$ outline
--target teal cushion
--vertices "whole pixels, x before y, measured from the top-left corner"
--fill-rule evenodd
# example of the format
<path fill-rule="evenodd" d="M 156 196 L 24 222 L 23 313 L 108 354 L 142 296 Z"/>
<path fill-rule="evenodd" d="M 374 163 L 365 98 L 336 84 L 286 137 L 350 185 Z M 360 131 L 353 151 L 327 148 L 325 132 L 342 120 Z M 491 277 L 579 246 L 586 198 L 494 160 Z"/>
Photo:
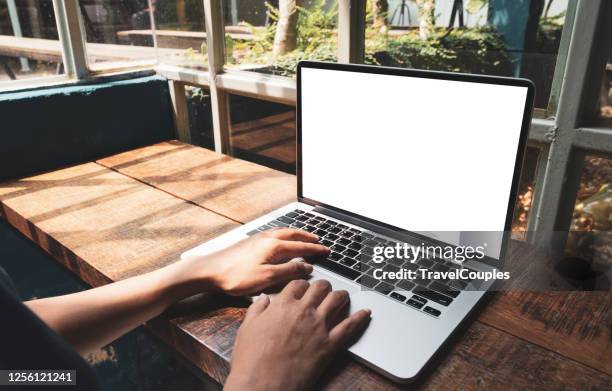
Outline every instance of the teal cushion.
<path fill-rule="evenodd" d="M 30 91 L 0 94 L 0 180 L 20 177 L 92 160 L 105 156 L 174 138 L 174 127 L 168 83 L 163 77 L 151 76 L 127 80 L 75 86 L 37 89 Z"/>

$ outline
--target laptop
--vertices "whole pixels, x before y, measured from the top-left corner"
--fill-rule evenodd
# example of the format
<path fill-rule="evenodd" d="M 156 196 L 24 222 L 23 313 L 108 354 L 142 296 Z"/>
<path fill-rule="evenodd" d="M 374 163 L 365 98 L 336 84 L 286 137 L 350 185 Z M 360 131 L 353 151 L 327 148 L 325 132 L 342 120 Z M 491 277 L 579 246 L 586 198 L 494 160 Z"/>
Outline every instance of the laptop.
<path fill-rule="evenodd" d="M 395 381 L 403 383 L 414 380 L 496 281 L 469 278 L 502 270 L 532 111 L 534 87 L 530 81 L 521 79 L 318 62 L 300 62 L 297 72 L 297 160 L 298 196 L 297 200 L 184 253 L 183 257 L 211 253 L 258 232 L 277 227 L 292 227 L 313 232 L 332 250 L 328 258 L 315 260 L 312 279 L 326 279 L 337 289 L 348 290 L 351 300 L 351 312 L 364 308 L 372 308 L 372 320 L 364 334 L 349 350 L 357 360 Z M 480 246 L 480 256 L 459 262 L 450 255 L 419 256 L 409 260 L 394 256 L 383 261 L 371 262 L 376 248 L 447 248 L 454 249 Z M 381 278 L 382 271 L 415 270 L 470 271 L 459 279 L 433 278 Z"/>

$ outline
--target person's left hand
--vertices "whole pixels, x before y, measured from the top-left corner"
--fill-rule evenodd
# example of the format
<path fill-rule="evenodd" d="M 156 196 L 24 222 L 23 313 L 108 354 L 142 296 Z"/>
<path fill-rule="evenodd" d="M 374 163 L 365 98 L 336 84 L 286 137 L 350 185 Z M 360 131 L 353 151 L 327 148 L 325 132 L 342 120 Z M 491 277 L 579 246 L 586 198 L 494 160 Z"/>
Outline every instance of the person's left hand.
<path fill-rule="evenodd" d="M 231 295 L 250 295 L 295 279 L 303 279 L 310 275 L 313 269 L 312 265 L 302 261 L 289 262 L 292 258 L 311 256 L 327 256 L 329 252 L 328 248 L 317 243 L 318 236 L 304 231 L 295 229 L 284 228 L 259 233 L 224 249 L 209 255 L 192 257 L 184 260 L 186 269 L 197 280 L 211 284 L 212 288 L 220 290 Z"/>

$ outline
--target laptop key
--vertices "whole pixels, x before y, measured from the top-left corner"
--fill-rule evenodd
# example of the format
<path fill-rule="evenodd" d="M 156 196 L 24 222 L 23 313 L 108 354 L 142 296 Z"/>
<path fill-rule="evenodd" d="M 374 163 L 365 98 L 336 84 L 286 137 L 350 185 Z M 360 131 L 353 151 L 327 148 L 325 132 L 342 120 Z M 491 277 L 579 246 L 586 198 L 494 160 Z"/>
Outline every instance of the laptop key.
<path fill-rule="evenodd" d="M 347 249 L 343 246 L 339 244 L 335 244 L 330 248 L 333 250 L 340 253 L 346 250 Z"/>
<path fill-rule="evenodd" d="M 290 212 L 285 215 L 290 218 L 294 218 L 300 214 L 296 212 Z"/>
<path fill-rule="evenodd" d="M 329 224 L 325 223 L 321 223 L 318 225 L 317 226 L 319 229 L 326 230 L 331 227 Z"/>
<path fill-rule="evenodd" d="M 350 267 L 356 264 L 358 262 L 353 259 L 348 257 L 345 257 L 339 261 L 339 263 L 348 267 Z"/>
<path fill-rule="evenodd" d="M 270 229 L 273 228 L 273 227 L 267 224 L 266 224 L 264 225 L 263 225 L 257 228 L 260 231 L 265 231 Z"/>
<path fill-rule="evenodd" d="M 329 240 L 334 241 L 338 239 L 340 237 L 332 233 L 327 233 L 324 237 Z"/>
<path fill-rule="evenodd" d="M 440 311 L 429 306 L 425 306 L 423 309 L 423 311 L 437 317 L 442 313 Z"/>
<path fill-rule="evenodd" d="M 459 295 L 460 291 L 454 290 L 441 283 L 437 281 L 433 281 L 428 287 L 438 292 L 453 298 L 455 298 Z"/>
<path fill-rule="evenodd" d="M 302 226 L 302 230 L 309 232 L 314 232 L 316 229 L 317 228 L 311 225 L 307 225 L 303 227 Z"/>
<path fill-rule="evenodd" d="M 353 233 L 347 230 L 344 231 L 339 234 L 339 235 L 345 238 L 349 238 L 353 236 Z"/>
<path fill-rule="evenodd" d="M 248 232 L 247 235 L 250 236 L 251 236 L 257 233 L 262 232 L 257 229 L 255 229 L 253 230 Z"/>
<path fill-rule="evenodd" d="M 321 229 L 315 229 L 317 230 L 313 231 L 314 234 L 320 237 L 326 234 L 326 231 Z"/>
<path fill-rule="evenodd" d="M 348 239 L 345 238 L 341 238 L 337 240 L 337 243 L 342 244 L 340 245 L 346 246 L 350 244 L 352 242 Z"/>
<path fill-rule="evenodd" d="M 424 303 L 417 301 L 412 298 L 406 302 L 406 303 L 411 306 L 415 308 L 420 309 L 424 306 Z"/>
<path fill-rule="evenodd" d="M 329 247 L 333 245 L 333 242 L 326 239 L 322 239 L 321 241 L 320 239 L 320 243 L 324 246 Z"/>
<path fill-rule="evenodd" d="M 371 239 L 368 239 L 363 242 L 364 245 L 372 247 L 378 246 L 380 244 L 376 241 Z"/>
<path fill-rule="evenodd" d="M 393 299 L 397 300 L 401 302 L 404 302 L 406 299 L 406 297 L 396 292 L 392 292 L 390 295 L 390 297 L 395 298 Z"/>
<path fill-rule="evenodd" d="M 351 242 L 348 247 L 354 250 L 359 251 L 360 251 L 363 246 L 359 243 L 353 242 Z"/>
<path fill-rule="evenodd" d="M 374 289 L 379 292 L 385 294 L 387 294 L 393 291 L 393 286 L 385 282 L 380 282 Z"/>
<path fill-rule="evenodd" d="M 357 257 L 359 253 L 356 251 L 351 249 L 347 249 L 343 252 L 342 253 L 343 255 L 351 257 Z"/>
<path fill-rule="evenodd" d="M 454 280 L 450 282 L 450 287 L 459 290 L 464 290 L 467 286 L 468 284 L 463 281 L 459 280 Z"/>
<path fill-rule="evenodd" d="M 371 239 L 375 236 L 367 232 L 362 232 L 361 235 L 366 239 Z"/>
<path fill-rule="evenodd" d="M 296 209 L 291 213 L 302 214 L 304 213 L 304 211 L 297 209 Z"/>
<path fill-rule="evenodd" d="M 396 266 L 400 267 L 404 264 L 404 260 L 399 258 L 394 258 L 396 257 L 389 259 L 387 262 Z"/>
<path fill-rule="evenodd" d="M 412 290 L 413 287 L 414 289 L 415 284 L 409 281 L 405 280 L 401 280 L 396 284 L 397 288 L 404 291 L 408 291 Z"/>
<path fill-rule="evenodd" d="M 428 289 L 420 286 L 417 286 L 413 291 L 419 295 L 425 298 L 435 302 L 442 305 L 447 306 L 452 303 L 453 299 L 437 292 Z"/>
<path fill-rule="evenodd" d="M 292 218 L 284 216 L 281 216 L 280 218 L 279 216 L 277 220 L 287 224 L 290 224 L 294 222 L 295 220 Z"/>
<path fill-rule="evenodd" d="M 361 275 L 357 281 L 357 282 L 366 287 L 371 289 L 375 287 L 379 282 L 380 281 L 366 274 L 362 274 L 364 275 Z"/>
<path fill-rule="evenodd" d="M 302 222 L 298 221 L 296 221 L 290 225 L 292 226 L 290 227 L 300 228 L 305 226 L 306 224 Z"/>
<path fill-rule="evenodd" d="M 419 296 L 415 295 L 414 294 L 411 298 L 411 299 L 424 304 L 427 303 L 427 300 Z"/>
<path fill-rule="evenodd" d="M 355 280 L 359 275 L 360 277 L 360 272 L 350 268 L 337 263 L 331 261 L 327 259 L 318 260 L 316 264 L 326 269 L 336 273 L 342 276 L 351 280 Z"/>
<path fill-rule="evenodd" d="M 305 222 L 306 221 L 310 219 L 307 216 L 303 215 L 298 215 L 300 216 L 296 216 L 295 219 L 301 221 Z"/>
<path fill-rule="evenodd" d="M 342 231 L 342 229 L 336 226 L 330 228 L 329 227 L 328 232 L 333 233 L 338 233 Z"/>
<path fill-rule="evenodd" d="M 447 272 L 450 270 L 448 266 L 441 264 L 440 265 L 439 263 L 434 265 L 433 270 L 443 272 Z"/>
<path fill-rule="evenodd" d="M 288 227 L 288 224 L 277 220 L 275 220 L 270 222 L 267 224 L 273 227 L 276 227 L 281 228 Z"/>
<path fill-rule="evenodd" d="M 340 254 L 336 252 L 332 251 L 328 256 L 328 259 L 330 259 L 334 261 L 337 261 L 343 258 L 344 257 Z"/>

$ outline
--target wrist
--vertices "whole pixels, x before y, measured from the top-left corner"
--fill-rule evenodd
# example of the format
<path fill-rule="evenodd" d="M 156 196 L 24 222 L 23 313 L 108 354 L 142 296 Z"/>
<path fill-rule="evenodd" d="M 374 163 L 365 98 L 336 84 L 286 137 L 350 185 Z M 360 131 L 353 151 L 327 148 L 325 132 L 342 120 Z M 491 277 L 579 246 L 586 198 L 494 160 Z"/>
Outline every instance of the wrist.
<path fill-rule="evenodd" d="M 214 275 L 206 260 L 199 257 L 180 260 L 166 267 L 164 271 L 164 275 L 166 295 L 168 299 L 168 306 L 186 298 L 197 294 L 215 290 Z"/>

